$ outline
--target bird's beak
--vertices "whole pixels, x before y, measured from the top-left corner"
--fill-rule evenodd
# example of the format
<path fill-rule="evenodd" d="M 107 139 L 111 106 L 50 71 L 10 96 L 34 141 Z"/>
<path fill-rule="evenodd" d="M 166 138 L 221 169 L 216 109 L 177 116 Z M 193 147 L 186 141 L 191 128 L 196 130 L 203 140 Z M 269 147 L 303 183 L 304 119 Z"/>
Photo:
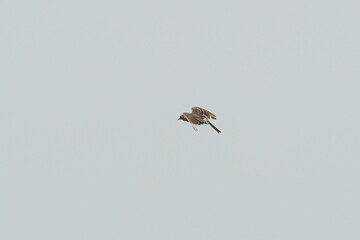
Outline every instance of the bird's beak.
<path fill-rule="evenodd" d="M 176 119 L 179 120 L 180 120 L 180 118 Z"/>

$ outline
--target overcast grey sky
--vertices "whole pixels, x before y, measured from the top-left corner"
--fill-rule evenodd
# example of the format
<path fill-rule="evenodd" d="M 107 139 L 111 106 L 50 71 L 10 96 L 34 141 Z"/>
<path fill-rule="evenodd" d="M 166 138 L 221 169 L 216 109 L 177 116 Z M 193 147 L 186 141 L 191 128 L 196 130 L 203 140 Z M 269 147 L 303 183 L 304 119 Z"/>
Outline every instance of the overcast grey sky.
<path fill-rule="evenodd" d="M 358 1 L 307 0 L 303 1 L 141 1 L 37 0 L 29 1 L 3 0 L 0 4 L 0 188 L 0 240 L 65 240 L 132 239 L 181 240 L 214 239 L 279 240 L 360 239 L 360 112 L 360 21 Z M 191 106 L 201 106 L 215 113 L 218 119 L 212 122 L 223 132 L 218 134 L 208 126 L 200 126 L 196 133 L 189 124 L 177 119 L 182 112 L 191 111 Z"/>

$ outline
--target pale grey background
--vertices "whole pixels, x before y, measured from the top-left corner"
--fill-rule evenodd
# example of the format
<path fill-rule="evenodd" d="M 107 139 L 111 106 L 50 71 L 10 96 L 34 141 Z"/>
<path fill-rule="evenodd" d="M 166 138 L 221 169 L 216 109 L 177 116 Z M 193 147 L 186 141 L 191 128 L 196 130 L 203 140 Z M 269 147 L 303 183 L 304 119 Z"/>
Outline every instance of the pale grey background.
<path fill-rule="evenodd" d="M 96 239 L 141 239 L 172 240 L 218 239 L 277 240 L 360 239 L 360 126 L 359 104 L 360 100 L 360 22 L 358 1 L 114 1 L 60 1 L 38 0 L 30 1 L 2 0 L 0 6 L 0 77 L 1 81 L 0 96 L 1 107 L 0 132 L 0 239 L 9 240 Z M 219 135 L 208 126 L 200 126 L 197 134 L 188 123 L 176 121 L 180 114 L 196 105 L 204 107 L 217 114 L 219 118 L 213 123 L 224 132 Z"/>

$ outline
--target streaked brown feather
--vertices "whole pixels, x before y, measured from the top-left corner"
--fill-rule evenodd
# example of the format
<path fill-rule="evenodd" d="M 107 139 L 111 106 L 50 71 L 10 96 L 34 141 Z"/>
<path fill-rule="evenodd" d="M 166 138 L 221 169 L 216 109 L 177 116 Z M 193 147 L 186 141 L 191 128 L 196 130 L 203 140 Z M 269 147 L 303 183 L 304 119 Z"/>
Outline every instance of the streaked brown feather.
<path fill-rule="evenodd" d="M 203 115 L 210 119 L 210 118 L 215 119 L 216 119 L 216 115 L 205 109 L 198 107 L 193 107 L 192 109 L 192 113 L 194 114 Z"/>

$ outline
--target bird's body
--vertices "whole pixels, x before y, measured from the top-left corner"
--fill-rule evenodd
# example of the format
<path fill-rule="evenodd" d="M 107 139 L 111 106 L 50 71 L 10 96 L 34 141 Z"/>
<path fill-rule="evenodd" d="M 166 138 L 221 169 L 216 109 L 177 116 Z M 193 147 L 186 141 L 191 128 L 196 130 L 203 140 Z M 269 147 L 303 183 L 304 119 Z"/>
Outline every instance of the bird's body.
<path fill-rule="evenodd" d="M 202 108 L 198 107 L 193 107 L 192 109 L 192 113 L 187 113 L 185 112 L 180 116 L 178 120 L 182 120 L 191 123 L 191 124 L 195 131 L 197 131 L 196 125 L 208 124 L 209 125 L 216 131 L 219 133 L 221 133 L 221 131 L 214 126 L 209 120 L 210 118 L 212 119 L 216 119 L 216 115 Z"/>

